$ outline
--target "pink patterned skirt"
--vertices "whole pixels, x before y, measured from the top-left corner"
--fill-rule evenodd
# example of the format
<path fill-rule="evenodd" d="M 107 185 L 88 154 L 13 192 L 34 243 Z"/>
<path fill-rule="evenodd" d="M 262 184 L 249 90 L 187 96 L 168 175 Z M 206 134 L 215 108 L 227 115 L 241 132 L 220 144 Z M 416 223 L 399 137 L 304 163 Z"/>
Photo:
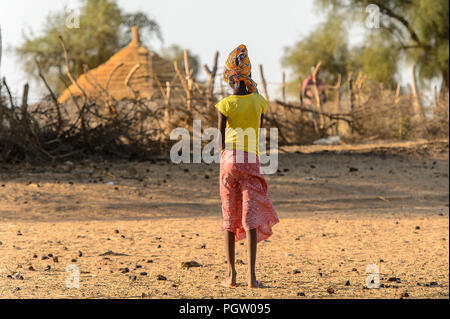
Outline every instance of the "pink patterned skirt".
<path fill-rule="evenodd" d="M 258 157 L 256 155 L 242 151 L 230 150 L 225 150 L 222 154 L 221 158 L 220 173 L 220 194 L 222 202 L 222 207 L 223 221 L 221 229 L 235 234 L 235 241 L 238 241 L 246 237 L 246 231 L 253 229 L 257 229 L 257 241 L 259 242 L 266 239 L 272 235 L 272 227 L 279 222 L 277 214 L 267 194 L 267 185 L 263 176 L 260 172 L 260 165 Z M 236 159 L 236 154 L 239 154 L 237 160 Z"/>

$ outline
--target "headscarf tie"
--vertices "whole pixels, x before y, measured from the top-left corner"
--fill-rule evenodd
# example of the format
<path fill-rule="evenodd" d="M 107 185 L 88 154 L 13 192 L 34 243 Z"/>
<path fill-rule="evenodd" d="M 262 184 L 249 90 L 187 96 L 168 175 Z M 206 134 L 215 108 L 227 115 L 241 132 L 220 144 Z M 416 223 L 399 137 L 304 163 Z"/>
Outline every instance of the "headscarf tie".
<path fill-rule="evenodd" d="M 244 81 L 248 91 L 252 93 L 256 90 L 257 83 L 250 78 L 251 72 L 251 65 L 250 60 L 248 56 L 248 51 L 245 45 L 240 45 L 234 50 L 230 53 L 227 60 L 225 64 L 224 76 L 224 80 L 229 83 L 231 87 L 236 88 L 240 81 Z"/>

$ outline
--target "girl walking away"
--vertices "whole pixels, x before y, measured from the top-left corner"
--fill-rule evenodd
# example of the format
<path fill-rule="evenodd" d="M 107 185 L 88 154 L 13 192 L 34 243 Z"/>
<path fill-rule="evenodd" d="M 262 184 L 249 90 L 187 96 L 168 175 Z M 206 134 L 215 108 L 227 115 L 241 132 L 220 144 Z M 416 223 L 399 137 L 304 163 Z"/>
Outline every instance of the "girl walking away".
<path fill-rule="evenodd" d="M 248 264 L 248 288 L 258 288 L 262 285 L 256 279 L 255 268 L 257 247 L 257 243 L 268 238 L 272 235 L 272 227 L 280 221 L 267 194 L 267 184 L 260 170 L 258 147 L 259 132 L 263 119 L 263 113 L 267 111 L 268 103 L 262 96 L 257 93 L 256 84 L 251 78 L 251 66 L 246 45 L 241 45 L 231 52 L 226 62 L 224 77 L 233 90 L 233 94 L 219 102 L 216 106 L 218 110 L 218 125 L 222 135 L 222 150 L 220 170 L 220 193 L 222 204 L 223 223 L 221 228 L 225 233 L 225 246 L 229 273 L 223 284 L 229 287 L 236 286 L 235 253 L 235 242 L 247 238 Z"/>

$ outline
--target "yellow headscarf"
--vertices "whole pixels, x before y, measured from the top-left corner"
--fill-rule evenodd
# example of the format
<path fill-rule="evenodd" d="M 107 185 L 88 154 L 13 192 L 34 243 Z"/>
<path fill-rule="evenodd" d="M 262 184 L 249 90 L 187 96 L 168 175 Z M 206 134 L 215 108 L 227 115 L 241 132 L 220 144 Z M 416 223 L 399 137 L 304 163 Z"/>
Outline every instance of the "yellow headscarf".
<path fill-rule="evenodd" d="M 257 84 L 250 78 L 251 70 L 251 65 L 250 60 L 248 56 L 248 51 L 245 45 L 240 45 L 234 50 L 230 53 L 227 60 L 225 64 L 224 77 L 225 81 L 228 82 L 234 89 L 240 81 L 244 81 L 248 91 L 253 93 L 256 89 Z"/>

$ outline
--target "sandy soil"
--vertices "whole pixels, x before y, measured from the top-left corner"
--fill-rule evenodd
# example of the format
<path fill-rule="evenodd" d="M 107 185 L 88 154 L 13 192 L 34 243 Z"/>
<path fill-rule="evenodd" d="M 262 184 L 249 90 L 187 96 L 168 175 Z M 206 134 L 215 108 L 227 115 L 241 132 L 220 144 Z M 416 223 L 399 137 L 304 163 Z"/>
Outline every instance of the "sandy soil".
<path fill-rule="evenodd" d="M 89 161 L 74 164 L 43 167 L 0 165 L 0 298 L 378 298 L 449 298 L 449 230 L 448 141 L 433 143 L 421 141 L 414 143 L 373 143 L 369 145 L 320 147 L 285 147 L 279 159 L 279 173 L 267 177 L 270 196 L 281 218 L 271 238 L 259 245 L 257 273 L 266 288 L 250 290 L 245 287 L 246 261 L 245 244 L 238 243 L 237 250 L 239 287 L 230 289 L 219 286 L 226 269 L 220 224 L 221 220 L 218 178 L 218 165 L 194 164 L 175 165 L 164 159 L 140 163 Z M 381 289 L 366 289 L 367 267 L 372 263 L 380 268 Z M 65 270 L 68 265 L 76 265 L 80 271 L 80 288 L 66 288 L 66 278 L 71 274 Z M 197 261 L 201 267 L 183 268 L 182 262 Z M 110 251 L 127 256 L 117 256 L 105 253 Z"/>

